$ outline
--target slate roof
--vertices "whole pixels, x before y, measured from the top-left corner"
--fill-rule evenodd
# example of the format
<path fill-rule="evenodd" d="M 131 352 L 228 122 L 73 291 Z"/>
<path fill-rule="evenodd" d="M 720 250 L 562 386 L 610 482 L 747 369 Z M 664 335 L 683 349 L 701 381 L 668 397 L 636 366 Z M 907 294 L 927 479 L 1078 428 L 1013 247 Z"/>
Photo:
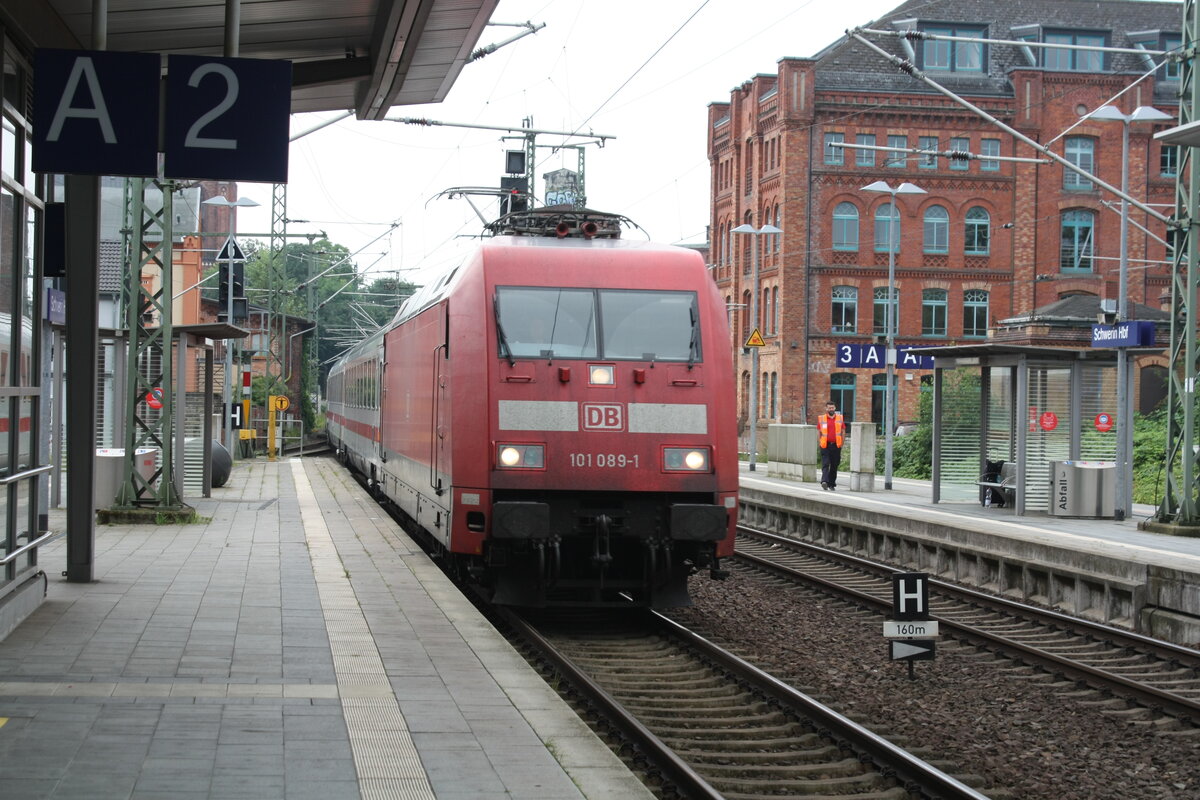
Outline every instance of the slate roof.
<path fill-rule="evenodd" d="M 878 20 L 860 26 L 882 30 L 900 30 L 912 27 L 903 21 L 952 22 L 986 25 L 990 38 L 1015 39 L 1012 28 L 1028 25 L 1091 31 L 1110 31 L 1110 47 L 1133 47 L 1126 33 L 1153 30 L 1181 32 L 1184 4 L 1173 2 L 1146 2 L 1142 0 L 939 0 L 908 0 Z M 901 71 L 860 43 L 843 37 L 813 57 L 817 60 L 816 87 L 823 90 L 878 91 L 927 94 L 934 91 Z M 960 94 L 1011 96 L 1008 74 L 1012 68 L 1034 69 L 1018 47 L 1006 45 L 988 45 L 988 65 L 985 74 L 948 73 L 939 71 L 931 74 L 940 84 Z M 1110 71 L 1142 74 L 1147 70 L 1141 56 L 1110 54 Z M 876 46 L 903 58 L 908 57 L 899 38 L 867 36 Z M 1175 102 L 1174 91 L 1164 91 L 1163 95 Z M 921 41 L 912 44 L 920 49 Z"/>
<path fill-rule="evenodd" d="M 1000 320 L 999 325 L 1019 325 L 1031 323 L 1073 323 L 1084 322 L 1094 324 L 1101 309 L 1101 298 L 1094 295 L 1071 295 L 1035 309 L 1027 315 Z M 1135 303 L 1129 303 L 1129 318 L 1133 319 L 1158 322 L 1170 322 L 1170 313 L 1151 306 Z"/>

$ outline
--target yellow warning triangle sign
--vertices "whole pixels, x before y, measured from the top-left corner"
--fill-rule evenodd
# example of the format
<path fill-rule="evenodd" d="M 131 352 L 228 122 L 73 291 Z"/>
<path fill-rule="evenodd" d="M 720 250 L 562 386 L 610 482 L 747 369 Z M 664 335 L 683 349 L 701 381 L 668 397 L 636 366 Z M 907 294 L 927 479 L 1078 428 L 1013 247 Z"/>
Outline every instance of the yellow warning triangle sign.
<path fill-rule="evenodd" d="M 747 340 L 744 346 L 747 347 L 765 347 L 765 342 L 758 328 L 755 329 Z"/>

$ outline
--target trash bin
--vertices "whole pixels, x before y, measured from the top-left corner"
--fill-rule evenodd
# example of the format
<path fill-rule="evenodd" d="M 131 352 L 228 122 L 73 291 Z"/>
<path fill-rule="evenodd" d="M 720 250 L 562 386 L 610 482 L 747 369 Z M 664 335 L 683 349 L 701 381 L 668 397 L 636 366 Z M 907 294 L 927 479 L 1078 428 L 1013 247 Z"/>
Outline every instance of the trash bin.
<path fill-rule="evenodd" d="M 1113 518 L 1115 511 L 1115 463 L 1098 461 L 1050 461 L 1050 514 L 1054 516 L 1092 518 Z"/>
<path fill-rule="evenodd" d="M 97 448 L 95 469 L 94 508 L 107 508 L 114 504 L 124 476 L 125 448 Z M 146 447 L 135 450 L 135 469 L 145 480 L 150 480 L 156 470 L 158 449 Z"/>

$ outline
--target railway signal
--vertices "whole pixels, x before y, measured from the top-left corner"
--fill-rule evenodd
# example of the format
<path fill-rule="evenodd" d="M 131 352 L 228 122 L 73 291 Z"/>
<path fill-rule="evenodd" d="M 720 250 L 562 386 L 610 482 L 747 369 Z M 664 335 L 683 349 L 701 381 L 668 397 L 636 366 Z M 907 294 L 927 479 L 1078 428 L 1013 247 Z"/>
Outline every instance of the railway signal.
<path fill-rule="evenodd" d="M 891 661 L 907 661 L 910 681 L 915 679 L 913 662 L 919 660 L 933 660 L 935 656 L 935 644 L 933 640 L 938 634 L 938 622 L 930 618 L 929 611 L 928 584 L 929 577 L 927 573 L 897 573 L 892 575 L 893 591 L 893 619 L 884 622 L 884 636 L 889 639 L 889 653 Z"/>

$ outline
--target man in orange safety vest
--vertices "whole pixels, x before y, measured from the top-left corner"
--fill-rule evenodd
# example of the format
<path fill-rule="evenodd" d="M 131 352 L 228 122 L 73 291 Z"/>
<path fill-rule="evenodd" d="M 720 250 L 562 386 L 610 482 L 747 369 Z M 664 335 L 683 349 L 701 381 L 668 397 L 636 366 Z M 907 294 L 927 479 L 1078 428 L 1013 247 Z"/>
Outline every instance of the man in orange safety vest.
<path fill-rule="evenodd" d="M 838 412 L 836 404 L 829 401 L 826 405 L 826 412 L 818 417 L 819 446 L 821 451 L 821 485 L 824 490 L 834 491 L 836 487 L 838 469 L 841 458 L 841 450 L 844 443 L 845 424 L 842 414 Z"/>

